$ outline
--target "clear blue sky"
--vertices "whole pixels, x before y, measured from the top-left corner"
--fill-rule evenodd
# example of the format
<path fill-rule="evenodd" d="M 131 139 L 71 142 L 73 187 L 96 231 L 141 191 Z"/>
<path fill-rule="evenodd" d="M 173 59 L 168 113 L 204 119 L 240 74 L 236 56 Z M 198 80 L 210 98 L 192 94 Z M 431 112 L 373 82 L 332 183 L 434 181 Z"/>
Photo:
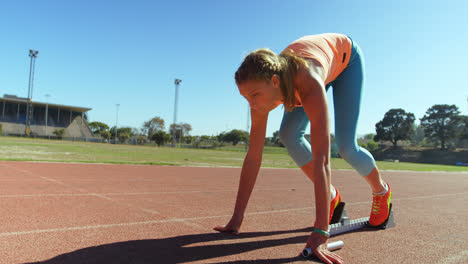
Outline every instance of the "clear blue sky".
<path fill-rule="evenodd" d="M 90 121 L 101 121 L 113 126 L 116 121 L 116 104 L 120 104 L 119 126 L 141 127 L 142 123 L 157 115 L 165 119 L 167 128 L 173 121 L 174 78 L 181 79 L 178 116 L 178 121 L 190 123 L 193 128 L 192 135 L 216 135 L 222 131 L 247 128 L 247 102 L 239 94 L 233 78 L 234 73 L 247 53 L 257 48 L 268 47 L 279 53 L 292 41 L 304 35 L 332 32 L 345 33 L 358 42 L 365 54 L 367 77 L 358 134 L 375 133 L 375 125 L 390 108 L 402 108 L 415 114 L 418 120 L 433 104 L 455 104 L 467 115 L 467 88 L 468 38 L 467 28 L 468 0 L 438 1 L 433 0 L 357 1 L 337 1 L 283 0 L 261 1 L 249 0 L 227 1 L 218 0 L 180 1 L 29 1 L 3 1 L 0 5 L 0 95 L 11 94 L 27 97 L 29 66 L 28 49 L 39 49 L 33 100 L 46 101 L 45 94 L 51 94 L 48 102 L 93 108 L 89 113 Z M 283 110 L 281 106 L 270 114 L 267 137 L 279 129 Z M 331 120 L 333 121 L 332 99 L 329 94 Z"/>

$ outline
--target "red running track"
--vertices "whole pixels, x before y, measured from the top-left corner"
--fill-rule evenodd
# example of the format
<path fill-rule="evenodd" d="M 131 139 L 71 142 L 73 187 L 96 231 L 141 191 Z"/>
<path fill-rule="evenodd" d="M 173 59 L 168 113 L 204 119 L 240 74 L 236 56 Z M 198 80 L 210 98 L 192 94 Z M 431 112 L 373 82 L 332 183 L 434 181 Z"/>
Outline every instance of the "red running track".
<path fill-rule="evenodd" d="M 0 263 L 234 263 L 317 263 L 298 256 L 306 241 L 315 216 L 313 185 L 299 169 L 262 169 L 245 217 L 240 236 L 221 234 L 212 230 L 213 226 L 226 224 L 231 216 L 235 200 L 240 168 L 173 167 L 159 166 L 84 164 L 14 162 L 0 162 Z M 349 263 L 468 263 L 468 173 L 416 172 L 397 172 L 383 171 L 383 177 L 390 183 L 393 190 L 393 206 L 397 226 L 391 229 L 376 231 L 367 229 L 334 237 L 330 241 L 343 240 L 345 245 L 338 253 Z M 348 215 L 352 218 L 369 216 L 371 204 L 370 188 L 355 171 L 333 171 L 333 183 L 339 188 L 347 207 Z"/>

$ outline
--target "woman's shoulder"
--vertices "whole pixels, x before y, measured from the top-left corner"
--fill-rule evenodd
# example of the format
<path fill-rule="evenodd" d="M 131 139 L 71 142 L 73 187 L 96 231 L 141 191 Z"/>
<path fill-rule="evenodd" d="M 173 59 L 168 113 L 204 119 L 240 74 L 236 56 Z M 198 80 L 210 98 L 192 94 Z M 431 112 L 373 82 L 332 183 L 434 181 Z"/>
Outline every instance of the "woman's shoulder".
<path fill-rule="evenodd" d="M 305 59 L 307 62 L 307 67 L 301 67 L 298 72 L 296 78 L 296 85 L 298 89 L 296 90 L 300 91 L 311 82 L 317 81 L 315 82 L 320 82 L 324 83 L 325 77 L 325 71 L 323 67 L 319 61 L 314 59 L 310 59 L 309 58 Z"/>

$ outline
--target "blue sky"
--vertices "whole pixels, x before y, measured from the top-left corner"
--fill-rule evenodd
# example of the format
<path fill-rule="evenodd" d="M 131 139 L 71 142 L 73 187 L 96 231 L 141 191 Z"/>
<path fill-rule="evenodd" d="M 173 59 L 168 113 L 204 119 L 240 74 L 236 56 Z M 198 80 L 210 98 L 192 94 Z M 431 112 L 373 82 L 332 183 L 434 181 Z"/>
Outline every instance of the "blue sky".
<path fill-rule="evenodd" d="M 276 0 L 200 1 L 27 1 L 18 0 L 0 2 L 0 95 L 11 94 L 27 97 L 29 65 L 28 49 L 38 49 L 33 100 L 46 101 L 46 94 L 51 94 L 48 102 L 93 108 L 89 113 L 90 121 L 101 121 L 113 126 L 116 121 L 116 104 L 120 104 L 118 126 L 142 127 L 143 122 L 155 116 L 165 119 L 167 128 L 173 121 L 174 95 L 174 78 L 182 79 L 179 98 L 178 122 L 187 122 L 193 126 L 192 135 L 216 135 L 223 131 L 234 129 L 246 129 L 248 104 L 238 93 L 233 76 L 246 53 L 258 48 L 267 47 L 279 53 L 291 42 L 304 35 L 334 32 L 350 35 L 362 48 L 366 63 L 366 84 L 358 130 L 358 134 L 375 133 L 375 125 L 390 108 L 402 108 L 415 114 L 418 120 L 433 104 L 456 104 L 463 114 L 467 114 L 468 88 L 466 84 L 468 53 L 466 49 L 468 42 L 467 25 L 468 1 L 460 0 L 439 1 L 417 0 L 374 1 L 370 0 L 342 1 Z M 270 114 L 267 136 L 279 129 L 283 110 L 279 107 Z M 331 127 L 333 133 L 333 102 L 329 91 Z"/>

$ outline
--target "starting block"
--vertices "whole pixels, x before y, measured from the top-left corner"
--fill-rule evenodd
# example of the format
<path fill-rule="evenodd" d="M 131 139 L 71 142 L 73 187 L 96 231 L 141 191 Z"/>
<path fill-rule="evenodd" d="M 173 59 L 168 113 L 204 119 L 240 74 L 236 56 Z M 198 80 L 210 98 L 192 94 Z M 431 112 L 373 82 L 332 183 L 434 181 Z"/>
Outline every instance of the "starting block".
<path fill-rule="evenodd" d="M 369 224 L 369 217 L 360 218 L 358 219 L 350 220 L 345 209 L 345 203 L 341 201 L 336 208 L 332 217 L 330 228 L 329 232 L 331 237 L 363 228 L 367 227 L 380 229 L 384 229 L 391 228 L 396 226 L 394 219 L 392 208 L 392 204 L 390 203 L 389 211 L 389 215 L 387 219 L 381 225 L 377 226 L 373 226 Z M 328 243 L 327 247 L 330 251 L 334 250 L 339 249 L 345 245 L 342 241 L 337 241 L 335 242 Z M 311 248 L 305 248 L 302 253 L 303 256 L 307 258 L 313 255 Z"/>
<path fill-rule="evenodd" d="M 377 226 L 373 226 L 369 224 L 369 217 L 367 217 L 351 220 L 348 216 L 346 211 L 344 202 L 340 202 L 335 211 L 333 215 L 330 227 L 330 236 L 333 236 L 360 229 L 366 227 L 381 229 L 391 228 L 396 226 L 394 219 L 392 208 L 392 204 L 390 203 L 389 211 L 389 215 L 387 219 L 381 225 Z"/>

